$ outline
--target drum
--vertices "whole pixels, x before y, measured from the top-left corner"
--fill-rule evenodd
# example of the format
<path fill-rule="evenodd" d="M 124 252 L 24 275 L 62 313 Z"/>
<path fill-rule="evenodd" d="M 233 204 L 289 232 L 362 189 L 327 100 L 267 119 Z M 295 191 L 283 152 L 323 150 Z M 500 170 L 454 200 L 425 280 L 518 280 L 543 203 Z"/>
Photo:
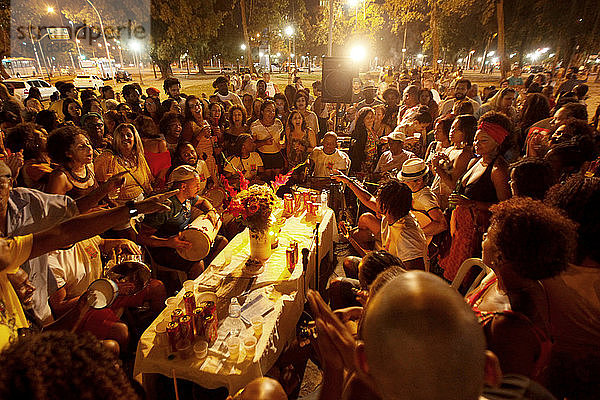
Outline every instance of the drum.
<path fill-rule="evenodd" d="M 109 307 L 114 301 L 119 293 L 119 289 L 116 283 L 108 279 L 101 278 L 94 281 L 90 284 L 87 290 L 88 294 L 87 300 L 88 304 L 91 308 L 98 309 Z"/>
<path fill-rule="evenodd" d="M 215 227 L 206 215 L 201 215 L 189 224 L 182 233 L 181 238 L 193 244 L 189 249 L 177 249 L 178 254 L 183 258 L 189 261 L 200 261 L 208 255 L 213 242 L 222 224 L 221 216 L 219 216 Z"/>
<path fill-rule="evenodd" d="M 106 272 L 106 277 L 117 284 L 120 295 L 132 295 L 138 293 L 146 287 L 151 277 L 151 270 L 146 264 L 142 262 L 142 255 L 122 254 L 117 256 L 117 263 Z"/>
<path fill-rule="evenodd" d="M 221 210 L 226 197 L 226 193 L 224 189 L 220 187 L 213 187 L 204 193 L 203 193 L 202 197 L 208 199 L 214 208 Z"/>

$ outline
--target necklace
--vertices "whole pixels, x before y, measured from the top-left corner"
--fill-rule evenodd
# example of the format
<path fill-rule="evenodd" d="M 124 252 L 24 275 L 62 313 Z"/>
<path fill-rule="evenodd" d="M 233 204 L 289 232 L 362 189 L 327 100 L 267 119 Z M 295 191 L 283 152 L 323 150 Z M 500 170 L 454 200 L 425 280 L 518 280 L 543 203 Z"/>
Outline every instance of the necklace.
<path fill-rule="evenodd" d="M 71 169 L 67 169 L 67 171 L 69 174 L 76 182 L 80 183 L 84 183 L 88 182 L 89 178 L 90 171 L 89 170 L 87 167 L 84 167 L 86 173 L 84 177 L 81 177 L 75 174 Z"/>

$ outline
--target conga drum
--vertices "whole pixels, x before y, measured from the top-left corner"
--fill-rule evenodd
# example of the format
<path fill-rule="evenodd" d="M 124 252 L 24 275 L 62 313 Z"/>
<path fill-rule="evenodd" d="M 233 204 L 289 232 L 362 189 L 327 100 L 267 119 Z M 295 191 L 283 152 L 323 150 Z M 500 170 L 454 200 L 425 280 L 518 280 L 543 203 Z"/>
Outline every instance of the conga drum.
<path fill-rule="evenodd" d="M 191 247 L 187 249 L 177 249 L 178 254 L 183 258 L 189 261 L 200 261 L 208 255 L 213 242 L 222 224 L 221 216 L 219 216 L 215 227 L 206 215 L 201 215 L 189 224 L 182 233 L 181 238 L 186 241 L 192 243 Z"/>
<path fill-rule="evenodd" d="M 217 209 L 222 210 L 224 202 L 226 197 L 226 193 L 224 189 L 219 187 L 213 187 L 201 195 L 201 196 L 209 200 L 213 207 Z"/>
<path fill-rule="evenodd" d="M 143 290 L 149 283 L 151 276 L 151 269 L 142 261 L 142 255 L 124 254 L 117 255 L 116 264 L 106 271 L 106 277 L 117 284 L 120 295 L 133 295 Z"/>

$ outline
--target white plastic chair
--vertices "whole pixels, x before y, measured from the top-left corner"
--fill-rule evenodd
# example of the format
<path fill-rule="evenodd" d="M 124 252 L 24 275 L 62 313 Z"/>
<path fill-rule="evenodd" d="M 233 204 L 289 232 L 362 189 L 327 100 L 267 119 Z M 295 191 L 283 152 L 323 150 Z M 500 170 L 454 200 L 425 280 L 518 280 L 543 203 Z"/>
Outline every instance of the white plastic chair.
<path fill-rule="evenodd" d="M 458 290 L 463 282 L 469 271 L 474 267 L 478 267 L 482 270 L 477 276 L 469 288 L 466 293 L 470 292 L 480 284 L 483 279 L 491 270 L 488 266 L 484 264 L 482 260 L 478 258 L 469 258 L 462 263 L 451 285 L 454 289 Z"/>

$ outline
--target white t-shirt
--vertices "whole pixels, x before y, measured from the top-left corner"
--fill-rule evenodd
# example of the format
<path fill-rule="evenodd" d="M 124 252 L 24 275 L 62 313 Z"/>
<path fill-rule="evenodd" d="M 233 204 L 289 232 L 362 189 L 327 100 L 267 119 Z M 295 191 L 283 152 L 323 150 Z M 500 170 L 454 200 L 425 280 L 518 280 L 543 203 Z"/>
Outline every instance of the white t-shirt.
<path fill-rule="evenodd" d="M 307 111 L 306 113 L 305 119 L 307 127 L 311 128 L 315 133 L 316 134 L 318 134 L 319 130 L 318 118 L 316 114 L 315 113 L 311 111 Z"/>
<path fill-rule="evenodd" d="M 375 172 L 389 172 L 395 169 L 401 169 L 404 162 L 411 158 L 416 158 L 415 154 L 411 152 L 406 150 L 402 150 L 400 154 L 393 156 L 390 150 L 386 150 L 381 156 L 375 168 Z"/>
<path fill-rule="evenodd" d="M 198 193 L 201 194 L 203 193 L 206 187 L 207 183 L 207 179 L 211 177 L 210 172 L 206 163 L 204 160 L 198 160 L 197 164 L 195 168 L 199 176 L 199 189 Z"/>
<path fill-rule="evenodd" d="M 102 237 L 96 236 L 91 238 L 77 243 L 72 247 L 66 250 L 55 251 L 50 253 L 48 259 L 49 266 L 55 277 L 59 288 L 65 287 L 67 299 L 75 298 L 85 293 L 90 284 L 101 276 L 102 272 L 102 264 L 99 246 L 102 242 Z"/>
<path fill-rule="evenodd" d="M 427 243 L 424 232 L 422 231 L 413 215 L 409 214 L 389 226 L 386 216 L 382 217 L 381 228 L 382 244 L 385 250 L 398 257 L 403 261 L 408 261 L 421 258 L 427 263 Z"/>
<path fill-rule="evenodd" d="M 276 89 L 273 83 L 274 82 L 269 82 L 267 83 L 266 84 L 266 92 L 269 97 L 273 97 L 276 93 Z"/>
<path fill-rule="evenodd" d="M 427 213 L 432 209 L 439 208 L 439 204 L 436 196 L 427 185 L 420 190 L 412 193 L 412 207 L 414 211 L 414 214 L 420 226 L 423 227 L 429 224 L 432 220 Z"/>
<path fill-rule="evenodd" d="M 238 105 L 242 105 L 242 101 L 238 95 L 231 91 L 229 91 L 228 95 L 224 96 L 217 92 L 215 93 L 219 98 L 222 102 L 230 101 L 233 105 L 238 104 Z"/>
<path fill-rule="evenodd" d="M 350 166 L 350 159 L 348 155 L 336 148 L 334 154 L 326 154 L 323 149 L 323 146 L 319 146 L 314 148 L 309 158 L 315 163 L 314 176 L 317 177 L 329 177 L 335 169 L 336 170 L 347 171 Z"/>
<path fill-rule="evenodd" d="M 269 145 L 263 145 L 257 149 L 262 153 L 272 154 L 280 152 L 280 145 L 279 143 L 281 135 L 283 131 L 283 125 L 280 120 L 276 118 L 274 123 L 270 126 L 266 127 L 262 124 L 260 120 L 254 121 L 250 127 L 251 133 L 254 139 L 259 141 L 264 140 L 271 138 L 273 139 L 273 143 Z"/>
<path fill-rule="evenodd" d="M 263 167 L 263 163 L 261 158 L 259 154 L 255 152 L 251 152 L 248 158 L 243 158 L 236 156 L 230 158 L 228 163 L 225 166 L 224 170 L 229 173 L 236 173 L 235 169 L 241 171 L 246 179 L 250 179 L 254 178 L 257 174 L 259 167 Z"/>

